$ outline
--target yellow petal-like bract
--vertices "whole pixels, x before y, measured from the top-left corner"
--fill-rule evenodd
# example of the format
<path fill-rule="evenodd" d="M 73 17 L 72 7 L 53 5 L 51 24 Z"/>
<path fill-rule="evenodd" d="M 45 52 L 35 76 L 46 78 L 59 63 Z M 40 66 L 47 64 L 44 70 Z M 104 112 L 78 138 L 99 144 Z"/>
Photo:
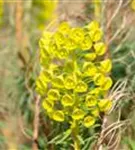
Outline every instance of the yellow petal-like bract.
<path fill-rule="evenodd" d="M 77 48 L 78 47 L 75 42 L 76 41 L 74 41 L 70 39 L 66 39 L 65 48 L 69 50 L 73 50 Z"/>
<path fill-rule="evenodd" d="M 68 34 L 70 30 L 70 25 L 66 22 L 62 22 L 59 27 L 58 30 L 60 32 L 63 34 Z"/>
<path fill-rule="evenodd" d="M 53 110 L 54 102 L 49 100 L 50 99 L 44 99 L 42 104 L 43 108 L 47 110 L 47 112 L 52 112 Z"/>
<path fill-rule="evenodd" d="M 104 84 L 105 78 L 105 76 L 101 73 L 97 73 L 94 77 L 94 79 L 95 85 L 99 85 L 99 86 Z"/>
<path fill-rule="evenodd" d="M 59 77 L 54 77 L 52 80 L 52 85 L 56 88 L 63 88 L 64 86 L 64 81 L 62 76 L 57 76 Z"/>
<path fill-rule="evenodd" d="M 94 47 L 96 54 L 100 56 L 101 55 L 103 55 L 106 51 L 106 45 L 104 43 L 100 42 L 99 42 L 95 44 Z"/>
<path fill-rule="evenodd" d="M 90 36 L 93 41 L 93 42 L 97 42 L 97 41 L 101 40 L 101 39 L 103 35 L 103 34 L 102 30 L 98 29 L 96 30 L 90 31 L 89 36 L 90 34 Z"/>
<path fill-rule="evenodd" d="M 87 84 L 85 82 L 81 81 L 79 81 L 76 86 L 75 89 L 75 91 L 79 93 L 86 92 L 87 90 Z"/>
<path fill-rule="evenodd" d="M 36 90 L 39 94 L 43 96 L 44 94 L 45 96 L 45 92 L 47 91 L 47 85 L 46 81 L 43 80 L 43 81 L 39 78 L 41 77 L 39 77 L 36 82 Z"/>
<path fill-rule="evenodd" d="M 71 76 L 69 76 L 65 78 L 64 83 L 66 89 L 74 89 L 76 84 L 75 85 L 75 81 L 73 77 Z"/>
<path fill-rule="evenodd" d="M 74 120 L 78 120 L 83 119 L 83 118 L 85 114 L 83 110 L 76 108 L 73 112 L 72 117 Z"/>
<path fill-rule="evenodd" d="M 65 43 L 65 39 L 64 35 L 58 32 L 56 34 L 55 32 L 54 38 L 57 45 L 58 46 L 60 46 Z"/>
<path fill-rule="evenodd" d="M 97 69 L 95 65 L 93 63 L 89 62 L 90 63 L 84 63 L 83 68 L 84 74 L 87 76 L 93 76 L 97 73 Z"/>
<path fill-rule="evenodd" d="M 88 128 L 92 126 L 92 124 L 93 126 L 96 120 L 95 118 L 91 116 L 86 116 L 88 117 L 85 117 L 83 122 L 84 126 Z"/>
<path fill-rule="evenodd" d="M 60 95 L 58 90 L 54 89 L 50 89 L 47 94 L 48 98 L 51 100 L 59 100 Z"/>
<path fill-rule="evenodd" d="M 55 121 L 62 122 L 64 121 L 64 115 L 63 111 L 57 110 L 58 111 L 54 111 L 53 114 L 53 118 Z"/>
<path fill-rule="evenodd" d="M 103 85 L 100 87 L 104 90 L 109 90 L 111 87 L 113 83 L 111 78 L 110 77 L 106 77 L 108 78 L 105 78 Z"/>
<path fill-rule="evenodd" d="M 102 90 L 102 89 L 98 87 L 99 88 L 95 88 L 91 90 L 88 94 L 92 95 L 96 95 L 94 96 L 99 95 L 100 95 L 100 94 Z"/>
<path fill-rule="evenodd" d="M 100 63 L 100 70 L 103 72 L 107 73 L 111 71 L 112 67 L 112 63 L 110 59 L 107 59 L 105 60 Z"/>
<path fill-rule="evenodd" d="M 39 47 L 42 48 L 48 48 L 52 34 L 49 32 L 45 31 L 43 34 L 42 38 L 39 40 Z"/>
<path fill-rule="evenodd" d="M 96 107 L 96 108 L 91 109 L 91 113 L 94 117 L 98 117 L 99 116 L 99 112 L 100 112 L 99 108 Z"/>
<path fill-rule="evenodd" d="M 90 36 L 86 35 L 88 36 L 85 36 L 83 41 L 81 43 L 81 49 L 83 50 L 87 50 L 91 49 L 92 45 L 92 42 Z"/>
<path fill-rule="evenodd" d="M 97 104 L 97 99 L 93 96 L 89 95 L 86 97 L 85 104 L 86 102 L 86 106 L 90 107 L 98 105 Z"/>
<path fill-rule="evenodd" d="M 87 28 L 90 30 L 95 30 L 99 28 L 99 23 L 97 21 L 93 21 L 87 25 Z"/>
<path fill-rule="evenodd" d="M 67 58 L 69 53 L 68 52 L 65 48 L 61 48 L 63 49 L 59 49 L 57 53 L 57 56 L 61 59 L 63 59 Z"/>
<path fill-rule="evenodd" d="M 62 97 L 62 98 L 61 102 L 63 106 L 72 106 L 74 104 L 74 100 L 70 95 L 66 94 Z"/>
<path fill-rule="evenodd" d="M 78 44 L 84 40 L 84 34 L 85 36 L 83 29 L 81 28 L 73 28 L 70 33 L 70 38 L 76 42 L 77 44 L 78 42 Z"/>
<path fill-rule="evenodd" d="M 110 110 L 112 106 L 112 101 L 107 99 L 102 99 L 104 100 L 100 100 L 98 104 L 100 110 L 104 112 L 106 112 Z"/>
<path fill-rule="evenodd" d="M 94 53 L 90 53 L 85 55 L 85 59 L 88 61 L 92 61 L 96 59 L 96 54 Z"/>

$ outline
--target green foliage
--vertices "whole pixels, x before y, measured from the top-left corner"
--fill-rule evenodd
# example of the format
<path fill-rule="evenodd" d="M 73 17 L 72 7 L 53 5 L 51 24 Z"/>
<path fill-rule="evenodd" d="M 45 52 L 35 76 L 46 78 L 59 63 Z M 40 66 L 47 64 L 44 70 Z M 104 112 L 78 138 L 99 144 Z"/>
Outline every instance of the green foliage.
<path fill-rule="evenodd" d="M 125 143 L 129 149 L 130 150 L 135 150 L 135 141 L 127 137 L 125 137 L 123 141 L 124 145 Z"/>

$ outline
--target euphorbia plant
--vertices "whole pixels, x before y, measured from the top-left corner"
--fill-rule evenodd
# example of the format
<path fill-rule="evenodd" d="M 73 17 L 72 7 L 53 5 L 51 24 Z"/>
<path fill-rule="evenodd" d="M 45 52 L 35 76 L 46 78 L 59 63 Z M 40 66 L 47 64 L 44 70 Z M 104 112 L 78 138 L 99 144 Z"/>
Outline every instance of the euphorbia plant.
<path fill-rule="evenodd" d="M 112 85 L 112 81 L 108 74 L 112 68 L 111 59 L 104 59 L 104 55 L 106 51 L 106 46 L 102 39 L 103 33 L 99 26 L 98 22 L 94 21 L 89 24 L 83 27 L 72 27 L 66 22 L 62 22 L 58 27 L 57 31 L 53 32 L 49 32 L 45 31 L 39 43 L 40 47 L 40 57 L 41 71 L 39 76 L 36 82 L 36 88 L 37 92 L 41 95 L 42 99 L 42 105 L 46 113 L 52 121 L 61 122 L 67 122 L 69 125 L 71 133 L 74 143 L 74 150 L 80 150 L 80 144 L 78 139 L 79 129 L 83 126 L 87 128 L 91 128 L 96 122 L 100 117 L 100 112 L 108 112 L 112 105 L 112 101 L 107 98 L 108 91 Z"/>

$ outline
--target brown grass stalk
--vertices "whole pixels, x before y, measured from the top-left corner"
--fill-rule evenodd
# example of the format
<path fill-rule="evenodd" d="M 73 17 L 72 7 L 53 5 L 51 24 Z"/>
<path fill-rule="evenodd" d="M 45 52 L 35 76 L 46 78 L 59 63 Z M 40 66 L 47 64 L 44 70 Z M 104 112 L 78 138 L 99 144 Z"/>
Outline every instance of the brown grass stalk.
<path fill-rule="evenodd" d="M 33 139 L 32 150 L 38 150 L 38 142 L 39 128 L 39 121 L 40 107 L 40 96 L 36 96 L 35 99 L 35 114 L 33 124 Z"/>

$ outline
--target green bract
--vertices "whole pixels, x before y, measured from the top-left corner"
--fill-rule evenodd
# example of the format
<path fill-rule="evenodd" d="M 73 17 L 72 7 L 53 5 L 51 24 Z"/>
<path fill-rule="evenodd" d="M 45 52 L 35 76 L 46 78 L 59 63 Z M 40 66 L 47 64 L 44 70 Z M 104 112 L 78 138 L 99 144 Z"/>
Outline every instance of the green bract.
<path fill-rule="evenodd" d="M 40 52 L 41 72 L 37 80 L 36 85 L 36 89 L 39 94 L 44 98 L 42 103 L 43 107 L 50 118 L 56 121 L 61 122 L 65 122 L 69 123 L 73 128 L 76 124 L 83 125 L 88 128 L 95 124 L 96 120 L 100 117 L 100 112 L 107 112 L 111 108 L 112 104 L 111 100 L 105 99 L 105 95 L 112 85 L 112 81 L 108 74 L 112 68 L 112 64 L 110 59 L 103 60 L 103 56 L 106 51 L 106 45 L 102 40 L 103 33 L 98 23 L 95 21 L 84 27 L 75 27 L 73 28 L 66 22 L 61 23 L 56 32 L 45 32 L 39 43 L 41 51 Z"/>

